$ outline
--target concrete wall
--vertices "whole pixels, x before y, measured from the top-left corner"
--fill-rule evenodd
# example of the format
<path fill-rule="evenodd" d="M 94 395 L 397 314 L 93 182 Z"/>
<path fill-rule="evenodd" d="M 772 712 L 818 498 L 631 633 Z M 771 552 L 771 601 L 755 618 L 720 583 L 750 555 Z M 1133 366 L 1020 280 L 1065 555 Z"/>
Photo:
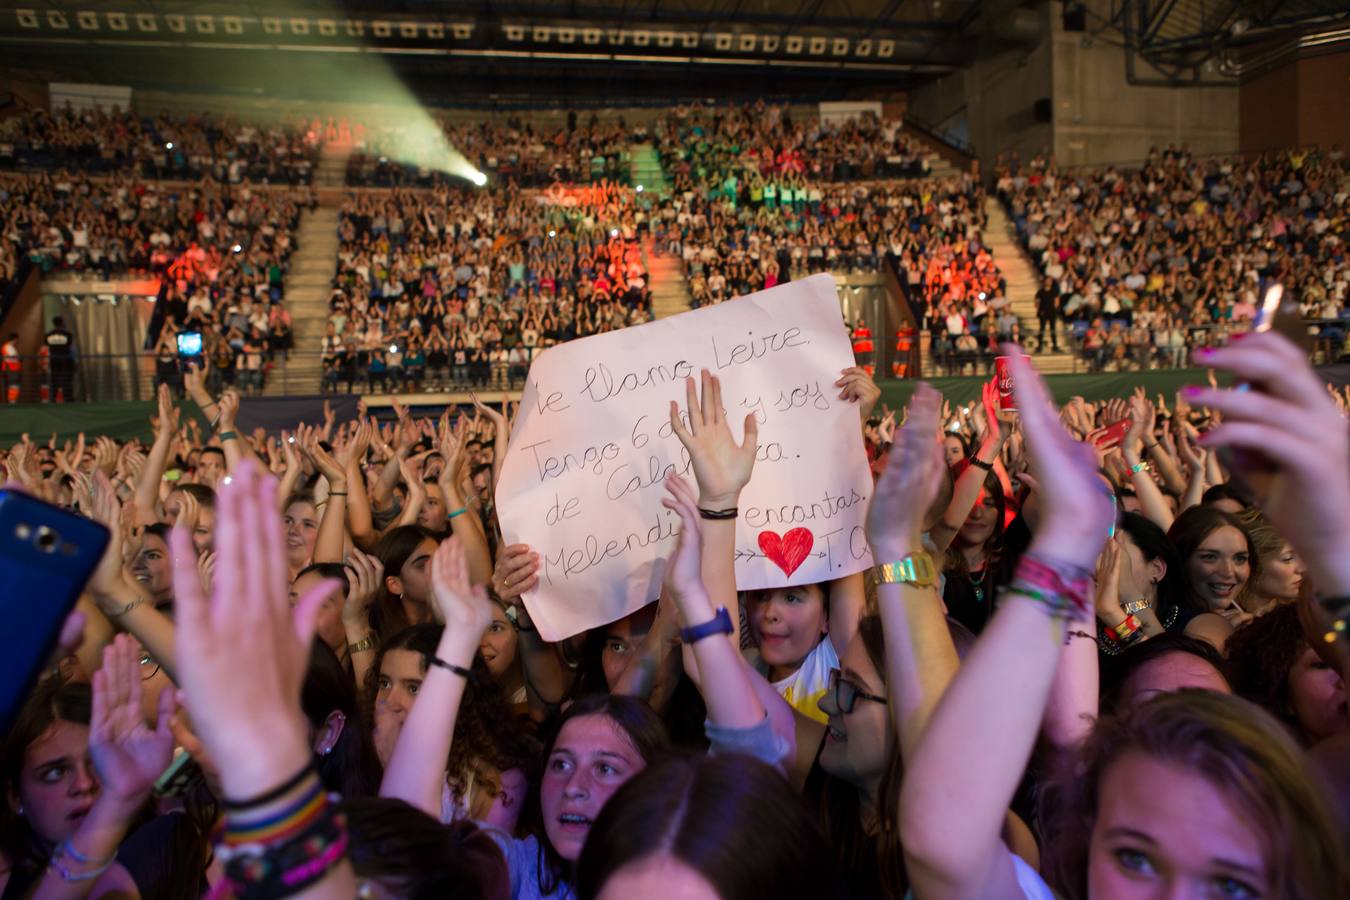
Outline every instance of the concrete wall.
<path fill-rule="evenodd" d="M 1153 145 L 1186 144 L 1197 154 L 1235 152 L 1239 145 L 1239 92 L 1233 79 L 1221 85 L 1219 76 L 1207 76 L 1217 83 L 1201 87 L 1138 86 L 1127 81 L 1125 51 L 1104 39 L 1119 37 L 1108 34 L 1096 41 L 1085 41 L 1085 33 L 1063 32 L 1058 4 L 1052 4 L 1051 29 L 1053 46 L 1054 146 L 1056 156 L 1062 166 L 1141 161 Z M 1109 15 L 1108 0 L 1089 0 L 1089 9 L 1100 16 Z M 1158 74 L 1139 61 L 1135 74 L 1141 78 L 1158 78 Z"/>
<path fill-rule="evenodd" d="M 988 45 L 978 60 L 964 75 L 971 141 L 976 149 L 984 172 L 991 172 L 994 161 L 1000 155 L 1015 152 L 1024 160 L 1053 147 L 1052 124 L 1035 121 L 1036 100 L 1051 97 L 1053 63 L 1051 42 L 1043 40 L 1031 49 L 1024 46 L 1001 49 L 996 45 Z M 1036 12 L 1042 19 L 1042 33 L 1047 34 L 1052 5 L 1047 3 Z"/>
<path fill-rule="evenodd" d="M 1199 87 L 1142 86 L 1128 83 L 1124 50 L 1101 39 L 1085 43 L 1085 34 L 1063 32 L 1060 2 L 1044 2 L 1035 8 L 1044 37 L 1034 47 L 1014 47 L 986 39 L 972 67 L 909 92 L 909 104 L 915 115 L 930 123 L 943 124 L 963 115 L 983 168 L 988 173 L 997 157 L 1015 151 L 1025 160 L 1041 152 L 1052 152 L 1063 166 L 1142 161 L 1151 146 L 1183 143 L 1199 154 L 1235 152 L 1239 145 L 1239 93 L 1234 80 L 1211 76 L 1215 83 Z M 1041 98 L 1051 98 L 1052 123 L 1037 122 L 1034 105 Z M 1091 0 L 1089 6 L 1100 15 L 1109 15 L 1109 0 Z M 1159 74 L 1139 64 L 1137 76 L 1158 79 Z"/>

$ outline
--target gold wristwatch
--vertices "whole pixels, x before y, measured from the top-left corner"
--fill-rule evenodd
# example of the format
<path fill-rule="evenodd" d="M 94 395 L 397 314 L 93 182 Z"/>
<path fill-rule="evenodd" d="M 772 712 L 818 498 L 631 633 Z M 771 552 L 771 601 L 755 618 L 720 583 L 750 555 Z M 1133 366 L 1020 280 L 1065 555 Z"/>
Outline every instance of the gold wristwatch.
<path fill-rule="evenodd" d="M 901 583 L 908 584 L 918 587 L 932 587 L 937 585 L 938 569 L 931 554 L 921 550 L 909 554 L 899 561 L 877 565 L 876 570 L 880 582 L 884 584 Z"/>

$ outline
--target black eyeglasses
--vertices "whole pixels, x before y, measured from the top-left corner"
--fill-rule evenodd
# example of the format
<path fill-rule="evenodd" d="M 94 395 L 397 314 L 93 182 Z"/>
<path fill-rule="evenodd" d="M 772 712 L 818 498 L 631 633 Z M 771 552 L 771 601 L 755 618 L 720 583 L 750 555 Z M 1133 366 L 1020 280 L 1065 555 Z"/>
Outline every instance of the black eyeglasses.
<path fill-rule="evenodd" d="M 142 652 L 140 659 L 140 671 L 142 680 L 147 681 L 153 678 L 160 670 L 160 666 L 148 652 Z"/>
<path fill-rule="evenodd" d="M 888 703 L 887 698 L 863 691 L 858 686 L 842 677 L 840 670 L 836 668 L 830 671 L 828 691 L 832 694 L 836 708 L 843 714 L 852 713 L 857 700 L 863 699 L 884 704 Z"/>

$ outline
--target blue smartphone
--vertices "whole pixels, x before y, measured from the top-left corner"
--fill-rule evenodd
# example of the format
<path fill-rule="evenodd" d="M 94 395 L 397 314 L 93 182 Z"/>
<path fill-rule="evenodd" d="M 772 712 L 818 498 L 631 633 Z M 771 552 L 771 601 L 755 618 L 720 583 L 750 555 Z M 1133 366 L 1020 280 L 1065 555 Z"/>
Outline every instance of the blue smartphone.
<path fill-rule="evenodd" d="M 17 491 L 0 488 L 0 621 L 4 621 L 7 634 L 6 651 L 0 655 L 0 735 L 4 735 L 53 651 L 62 626 L 102 556 L 110 537 L 107 529 L 100 524 Z"/>

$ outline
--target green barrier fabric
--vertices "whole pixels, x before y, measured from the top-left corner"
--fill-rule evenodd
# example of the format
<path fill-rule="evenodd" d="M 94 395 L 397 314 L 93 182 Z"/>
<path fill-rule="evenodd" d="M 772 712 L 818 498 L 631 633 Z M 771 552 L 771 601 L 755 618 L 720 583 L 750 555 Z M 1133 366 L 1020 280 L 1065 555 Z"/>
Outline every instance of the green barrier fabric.
<path fill-rule="evenodd" d="M 138 438 L 147 443 L 154 440 L 149 418 L 155 413 L 154 403 L 147 401 L 119 401 L 115 402 L 67 404 L 28 404 L 12 406 L 0 406 L 0 445 L 7 447 L 20 440 L 25 432 L 35 443 L 45 443 L 54 432 L 60 439 L 73 438 L 81 431 L 90 439 L 103 435 L 119 440 Z M 192 402 L 180 402 L 181 422 L 186 423 L 187 417 L 195 415 L 200 421 L 205 433 L 209 433 L 209 424 Z"/>
<path fill-rule="evenodd" d="M 1082 396 L 1085 400 L 1094 401 L 1126 396 L 1139 386 L 1143 386 L 1151 400 L 1161 392 L 1171 406 L 1174 394 L 1185 385 L 1202 385 L 1206 383 L 1206 372 L 1202 368 L 1121 373 L 1048 375 L 1045 379 L 1057 403 L 1062 403 L 1075 396 Z M 979 403 L 982 385 L 989 379 L 981 377 L 941 377 L 928 381 L 952 404 Z M 882 401 L 897 411 L 907 402 L 917 382 L 913 380 L 886 380 L 881 382 Z"/>
<path fill-rule="evenodd" d="M 122 441 L 136 436 L 147 442 L 153 438 L 148 421 L 154 410 L 151 402 L 122 401 L 93 404 L 29 404 L 17 406 L 0 406 L 0 445 L 10 446 L 26 432 L 34 442 L 45 442 L 54 431 L 61 439 L 72 438 L 81 430 L 88 436 L 106 435 Z M 1187 369 L 1120 373 L 1051 375 L 1046 378 L 1057 402 L 1063 402 L 1076 395 L 1091 401 L 1127 396 L 1136 386 L 1143 386 L 1151 399 L 1161 392 L 1170 402 L 1173 396 L 1184 384 L 1205 384 L 1206 376 L 1202 369 Z M 988 379 L 977 377 L 942 377 L 930 381 L 953 404 L 979 403 L 981 384 Z M 882 380 L 882 402 L 897 410 L 906 403 L 917 382 L 910 380 Z M 185 415 L 197 414 L 195 403 L 179 404 Z"/>

